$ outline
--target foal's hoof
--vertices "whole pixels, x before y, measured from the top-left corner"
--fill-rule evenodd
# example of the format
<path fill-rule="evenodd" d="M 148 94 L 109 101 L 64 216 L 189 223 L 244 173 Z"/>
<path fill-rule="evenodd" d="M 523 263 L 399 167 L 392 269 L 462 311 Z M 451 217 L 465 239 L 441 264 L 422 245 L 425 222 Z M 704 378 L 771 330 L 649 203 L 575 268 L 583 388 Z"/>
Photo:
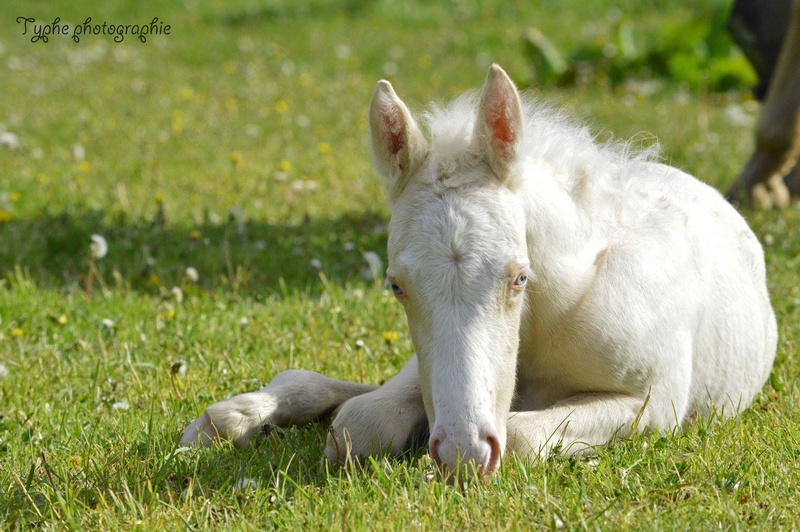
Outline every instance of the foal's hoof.
<path fill-rule="evenodd" d="M 220 435 L 212 423 L 209 415 L 205 413 L 192 422 L 183 430 L 180 442 L 180 446 L 210 446 L 213 441 L 220 439 Z"/>

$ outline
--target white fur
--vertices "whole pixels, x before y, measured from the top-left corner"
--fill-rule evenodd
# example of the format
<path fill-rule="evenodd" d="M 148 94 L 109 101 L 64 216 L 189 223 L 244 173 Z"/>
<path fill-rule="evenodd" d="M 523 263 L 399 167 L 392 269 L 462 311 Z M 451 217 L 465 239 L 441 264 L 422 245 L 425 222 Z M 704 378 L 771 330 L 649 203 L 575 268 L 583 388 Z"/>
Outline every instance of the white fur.
<path fill-rule="evenodd" d="M 530 100 L 521 101 L 511 81 L 498 66 L 491 68 L 481 97 L 467 96 L 424 114 L 429 142 L 387 81 L 378 84 L 370 113 L 375 164 L 386 179 L 391 206 L 388 277 L 401 294 L 417 354 L 398 377 L 372 392 L 354 385 L 301 373 L 275 379 L 285 384 L 248 395 L 250 408 L 243 409 L 236 398 L 216 404 L 184 431 L 183 443 L 207 443 L 217 435 L 243 442 L 263 423 L 285 423 L 308 419 L 343 401 L 325 452 L 332 461 L 384 452 L 399 453 L 421 420 L 429 420 L 431 454 L 442 467 L 451 470 L 471 460 L 485 473 L 492 473 L 505 449 L 539 456 L 558 445 L 565 455 L 580 452 L 632 431 L 670 429 L 698 413 L 734 414 L 748 406 L 769 375 L 776 349 L 777 329 L 766 286 L 763 250 L 743 219 L 716 191 L 678 170 L 652 161 L 652 153 L 631 156 L 625 144 L 598 145 L 586 129 L 575 127 L 558 114 Z M 529 277 L 524 291 L 515 289 L 522 272 Z M 286 382 L 302 383 L 289 391 Z"/>

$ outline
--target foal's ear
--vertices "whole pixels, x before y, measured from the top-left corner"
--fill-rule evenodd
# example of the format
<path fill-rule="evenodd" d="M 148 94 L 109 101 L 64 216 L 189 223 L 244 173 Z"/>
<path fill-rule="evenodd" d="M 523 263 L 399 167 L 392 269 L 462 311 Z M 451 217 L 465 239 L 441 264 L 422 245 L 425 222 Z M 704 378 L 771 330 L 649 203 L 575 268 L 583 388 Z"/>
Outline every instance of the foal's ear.
<path fill-rule="evenodd" d="M 404 103 L 399 99 L 388 81 L 383 80 L 378 82 L 370 107 L 370 122 L 372 141 L 373 162 L 377 172 L 385 178 L 390 200 L 396 198 L 404 187 L 411 171 L 427 152 L 427 142 Z"/>
<path fill-rule="evenodd" d="M 481 98 L 476 131 L 476 140 L 478 148 L 485 154 L 491 167 L 501 179 L 507 179 L 509 167 L 516 159 L 516 146 L 523 136 L 523 125 L 521 105 L 517 89 L 506 73 L 497 64 L 493 64 L 489 69 L 487 77 Z"/>

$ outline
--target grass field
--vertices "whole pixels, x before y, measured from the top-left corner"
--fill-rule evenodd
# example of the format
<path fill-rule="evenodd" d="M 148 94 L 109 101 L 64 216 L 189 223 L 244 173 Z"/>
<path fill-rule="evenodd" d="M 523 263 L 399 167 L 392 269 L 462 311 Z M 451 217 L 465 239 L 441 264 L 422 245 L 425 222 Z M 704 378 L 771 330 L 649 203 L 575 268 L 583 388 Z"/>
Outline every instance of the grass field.
<path fill-rule="evenodd" d="M 670 20 L 701 19 L 728 2 L 610 1 L 454 2 L 323 0 L 186 2 L 108 2 L 88 7 L 69 1 L 17 1 L 0 18 L 0 167 L 0 528 L 89 529 L 404 529 L 408 528 L 793 529 L 800 528 L 800 210 L 744 213 L 764 246 L 780 337 L 774 373 L 752 408 L 734 420 L 703 419 L 675 434 L 642 435 L 610 445 L 589 461 L 553 457 L 531 464 L 509 455 L 495 477 L 464 490 L 427 480 L 432 469 L 427 457 L 377 461 L 360 468 L 330 469 L 323 462 L 325 427 L 277 430 L 253 450 L 177 448 L 178 433 L 211 402 L 262 386 L 283 369 L 302 367 L 340 378 L 375 383 L 394 375 L 413 351 L 402 309 L 369 270 L 362 254 L 375 251 L 385 260 L 387 210 L 381 183 L 370 169 L 365 115 L 376 80 L 387 77 L 407 102 L 441 101 L 481 84 L 488 64 L 498 61 L 522 87 L 533 79 L 522 43 L 523 30 L 535 24 L 565 52 L 602 33 L 622 16 L 643 33 Z M 748 157 L 757 109 L 744 90 L 722 93 L 664 82 L 647 91 L 598 81 L 567 87 L 533 87 L 544 97 L 591 125 L 602 137 L 635 138 L 644 146 L 659 138 L 666 160 L 723 189 Z M 79 44 L 64 35 L 33 43 L 15 18 L 77 23 L 142 24 L 157 17 L 171 26 L 170 34 L 115 43 L 109 35 L 84 35 Z M 105 237 L 109 252 L 100 260 L 91 259 L 90 235 Z"/>

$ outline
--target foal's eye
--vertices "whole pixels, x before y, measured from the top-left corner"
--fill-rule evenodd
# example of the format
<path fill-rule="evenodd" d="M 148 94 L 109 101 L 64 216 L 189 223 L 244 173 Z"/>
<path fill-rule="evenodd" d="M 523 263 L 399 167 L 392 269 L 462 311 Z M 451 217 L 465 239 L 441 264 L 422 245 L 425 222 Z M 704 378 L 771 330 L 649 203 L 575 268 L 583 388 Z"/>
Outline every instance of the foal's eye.
<path fill-rule="evenodd" d="M 526 284 L 528 279 L 528 275 L 526 271 L 523 271 L 518 274 L 511 287 L 517 289 L 522 289 Z"/>
<path fill-rule="evenodd" d="M 405 297 L 405 293 L 402 289 L 393 278 L 389 277 L 386 282 L 391 289 L 396 298 L 401 298 Z"/>

